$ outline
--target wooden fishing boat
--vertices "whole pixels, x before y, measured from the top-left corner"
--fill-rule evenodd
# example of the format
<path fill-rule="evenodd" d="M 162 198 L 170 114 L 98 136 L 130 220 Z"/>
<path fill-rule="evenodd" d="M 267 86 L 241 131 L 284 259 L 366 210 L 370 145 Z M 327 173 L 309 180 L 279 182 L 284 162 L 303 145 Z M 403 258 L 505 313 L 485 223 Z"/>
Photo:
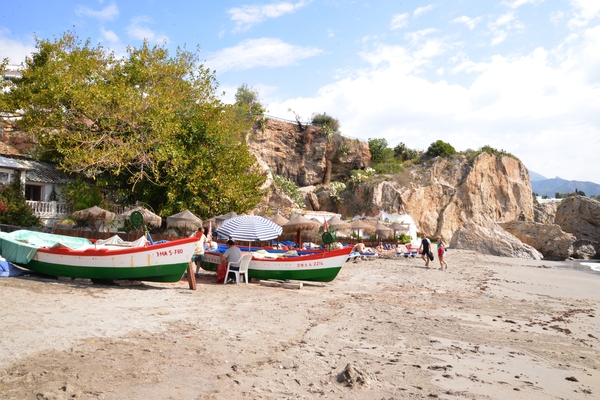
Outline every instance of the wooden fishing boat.
<path fill-rule="evenodd" d="M 21 230 L 9 233 L 0 233 L 0 254 L 14 264 L 32 271 L 54 276 L 110 280 L 134 280 L 164 282 L 178 282 L 188 266 L 199 238 L 195 237 L 181 239 L 152 245 L 144 236 L 133 242 L 124 242 L 117 236 L 104 240 L 99 240 L 93 243 L 88 239 Z"/>
<path fill-rule="evenodd" d="M 271 279 L 286 280 L 299 280 L 329 282 L 335 279 L 352 250 L 352 246 L 334 250 L 319 251 L 299 252 L 297 256 L 287 256 L 284 254 L 267 253 L 269 255 L 253 253 L 253 257 L 249 265 L 249 279 L 253 278 L 265 280 Z M 206 252 L 203 261 L 201 265 L 204 270 L 215 271 L 220 263 L 220 253 L 216 252 Z"/>

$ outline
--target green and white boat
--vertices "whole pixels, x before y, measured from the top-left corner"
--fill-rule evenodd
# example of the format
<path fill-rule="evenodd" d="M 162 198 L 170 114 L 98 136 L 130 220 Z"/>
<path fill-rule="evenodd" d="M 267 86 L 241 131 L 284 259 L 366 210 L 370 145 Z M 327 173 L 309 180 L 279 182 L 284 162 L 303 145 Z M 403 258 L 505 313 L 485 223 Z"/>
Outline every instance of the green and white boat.
<path fill-rule="evenodd" d="M 335 279 L 352 250 L 352 246 L 334 250 L 327 250 L 307 252 L 294 256 L 287 256 L 284 254 L 278 254 L 263 252 L 254 252 L 248 268 L 248 274 L 250 279 L 254 278 L 264 280 L 272 279 L 283 280 L 297 280 L 329 282 Z M 202 268 L 206 270 L 215 271 L 220 263 L 220 253 L 216 252 L 206 252 L 203 260 L 201 264 Z"/>
<path fill-rule="evenodd" d="M 193 237 L 160 243 L 152 244 L 143 236 L 133 242 L 126 242 L 115 236 L 105 240 L 99 240 L 93 243 L 87 239 L 23 230 L 9 233 L 0 232 L 0 254 L 9 262 L 32 271 L 54 276 L 110 280 L 134 280 L 164 282 L 176 282 L 180 280 L 188 266 L 199 238 Z"/>

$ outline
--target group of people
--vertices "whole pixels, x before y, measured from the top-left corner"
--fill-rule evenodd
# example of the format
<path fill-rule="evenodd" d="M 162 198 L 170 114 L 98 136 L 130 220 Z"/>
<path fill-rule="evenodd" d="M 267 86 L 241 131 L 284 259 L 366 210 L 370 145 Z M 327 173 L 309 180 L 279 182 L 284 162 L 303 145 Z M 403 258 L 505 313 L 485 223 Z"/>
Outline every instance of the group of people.
<path fill-rule="evenodd" d="M 432 249 L 432 245 L 426 234 L 423 234 L 419 251 L 422 255 L 421 257 L 425 262 L 425 267 L 429 269 L 429 263 L 434 259 Z M 441 236 L 438 236 L 437 241 L 437 252 L 438 258 L 440 265 L 440 271 L 448 268 L 447 262 L 445 260 L 446 246 Z"/>

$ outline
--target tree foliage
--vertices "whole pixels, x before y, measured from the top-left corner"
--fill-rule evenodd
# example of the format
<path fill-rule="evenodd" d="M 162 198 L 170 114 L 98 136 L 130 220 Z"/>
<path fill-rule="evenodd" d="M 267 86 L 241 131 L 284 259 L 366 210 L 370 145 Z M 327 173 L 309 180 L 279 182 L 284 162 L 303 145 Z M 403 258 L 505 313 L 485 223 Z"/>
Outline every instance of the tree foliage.
<path fill-rule="evenodd" d="M 254 118 L 264 115 L 266 111 L 265 107 L 260 103 L 258 91 L 254 90 L 244 83 L 237 90 L 235 97 L 235 105 L 239 113 L 247 119 L 254 120 Z"/>
<path fill-rule="evenodd" d="M 453 155 L 457 153 L 454 147 L 448 143 L 441 140 L 437 140 L 437 141 L 431 144 L 426 152 L 427 155 L 431 157 L 436 157 L 438 156 L 445 157 Z"/>
<path fill-rule="evenodd" d="M 311 119 L 311 123 L 321 125 L 328 128 L 334 132 L 339 132 L 340 126 L 339 120 L 331 116 L 325 112 L 323 113 L 313 114 Z"/>
<path fill-rule="evenodd" d="M 244 138 L 252 123 L 239 114 L 236 106 L 223 104 L 215 95 L 217 84 L 213 73 L 198 63 L 198 55 L 179 48 L 173 58 L 163 46 L 150 46 L 146 41 L 138 48 L 129 47 L 125 58 L 119 59 L 101 47 L 92 47 L 89 41 L 83 43 L 70 31 L 54 41 L 37 39 L 36 52 L 27 60 L 22 79 L 15 81 L 3 96 L 12 110 L 22 110 L 21 129 L 35 134 L 39 143 L 38 155 L 57 162 L 63 170 L 93 179 L 99 187 L 125 188 L 131 193 L 130 200 L 139 200 L 147 203 L 164 215 L 187 208 L 198 215 L 207 216 L 233 211 L 244 212 L 254 207 L 262 197 L 261 186 L 265 179 L 256 167 L 254 158 L 246 147 Z"/>
<path fill-rule="evenodd" d="M 415 159 L 419 157 L 420 154 L 418 150 L 408 148 L 403 142 L 401 142 L 393 149 L 394 153 L 394 157 L 400 159 L 402 162 Z"/>
<path fill-rule="evenodd" d="M 0 223 L 26 227 L 37 226 L 42 226 L 40 219 L 34 214 L 33 210 L 26 202 L 23 192 L 23 188 L 20 177 L 20 173 L 14 172 L 8 184 L 0 184 Z"/>
<path fill-rule="evenodd" d="M 370 138 L 368 140 L 368 144 L 372 159 L 373 163 L 381 163 L 389 161 L 393 158 L 394 154 L 393 150 L 387 147 L 388 145 L 386 139 L 380 138 L 376 139 Z"/>

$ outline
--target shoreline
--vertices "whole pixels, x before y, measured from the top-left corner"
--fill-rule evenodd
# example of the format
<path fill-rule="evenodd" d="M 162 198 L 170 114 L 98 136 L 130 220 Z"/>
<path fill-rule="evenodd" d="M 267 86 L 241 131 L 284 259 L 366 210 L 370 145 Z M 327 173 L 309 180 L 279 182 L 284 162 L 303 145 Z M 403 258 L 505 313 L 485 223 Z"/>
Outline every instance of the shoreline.
<path fill-rule="evenodd" d="M 554 262 L 495 257 L 457 249 L 447 254 L 448 270 L 440 271 L 437 257 L 428 270 L 420 258 L 383 258 L 346 263 L 333 283 L 294 290 L 250 284 L 216 285 L 214 273 L 201 273 L 196 292 L 188 289 L 187 281 L 170 284 L 146 283 L 138 287 L 73 284 L 34 276 L 0 279 L 0 300 L 6 305 L 0 314 L 4 345 L 0 350 L 0 397 L 5 399 L 66 398 L 99 399 L 144 398 L 150 399 L 179 398 L 279 399 L 284 398 L 440 398 L 515 399 L 548 398 L 592 399 L 600 393 L 600 274 L 565 268 Z"/>

